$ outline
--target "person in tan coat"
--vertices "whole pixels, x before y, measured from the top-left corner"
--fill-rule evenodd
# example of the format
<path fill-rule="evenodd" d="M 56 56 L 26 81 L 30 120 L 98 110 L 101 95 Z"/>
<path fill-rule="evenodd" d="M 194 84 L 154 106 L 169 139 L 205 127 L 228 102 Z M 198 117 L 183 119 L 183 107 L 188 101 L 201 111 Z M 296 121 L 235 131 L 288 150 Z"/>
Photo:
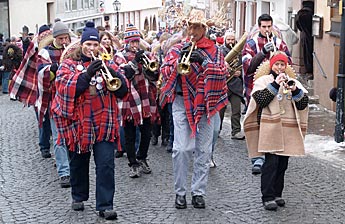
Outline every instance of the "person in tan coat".
<path fill-rule="evenodd" d="M 296 79 L 291 67 L 287 65 L 288 61 L 286 54 L 278 51 L 271 57 L 270 61 L 262 65 L 255 77 L 254 86 L 246 115 L 244 121 L 244 128 L 249 155 L 251 158 L 265 155 L 266 161 L 262 167 L 261 184 L 262 199 L 265 210 L 275 210 L 280 206 L 285 206 L 285 201 L 282 197 L 282 193 L 284 186 L 284 178 L 288 165 L 289 156 L 300 156 L 304 155 L 304 138 L 307 129 L 308 109 L 308 99 L 306 91 L 303 87 Z"/>

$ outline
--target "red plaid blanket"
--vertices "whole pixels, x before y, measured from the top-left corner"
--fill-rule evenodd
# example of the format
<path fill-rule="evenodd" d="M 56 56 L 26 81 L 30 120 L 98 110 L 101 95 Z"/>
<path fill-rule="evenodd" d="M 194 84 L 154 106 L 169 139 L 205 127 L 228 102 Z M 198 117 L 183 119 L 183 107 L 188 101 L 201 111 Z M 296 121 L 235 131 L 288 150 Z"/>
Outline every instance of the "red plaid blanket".
<path fill-rule="evenodd" d="M 188 122 L 192 131 L 192 135 L 195 135 L 196 131 L 196 127 L 202 115 L 206 113 L 207 117 L 209 118 L 222 108 L 227 105 L 228 101 L 227 96 L 226 76 L 227 72 L 224 63 L 224 57 L 221 49 L 217 48 L 210 39 L 203 38 L 197 42 L 197 47 L 202 54 L 207 58 L 208 62 L 205 68 L 195 63 L 191 63 L 192 70 L 190 74 L 181 76 L 181 83 Z M 173 46 L 166 55 L 164 62 L 161 68 L 161 72 L 163 76 L 163 84 L 160 96 L 160 103 L 163 108 L 166 103 L 172 103 L 175 97 L 175 89 L 177 84 L 178 76 L 179 75 L 176 70 L 180 53 L 180 50 L 185 43 L 181 43 Z"/>
<path fill-rule="evenodd" d="M 28 48 L 19 68 L 14 75 L 10 84 L 10 97 L 18 100 L 23 103 L 27 106 L 35 106 L 36 101 L 38 93 L 37 88 L 37 83 L 38 85 L 36 66 L 38 52 L 37 51 L 37 47 L 34 42 L 30 42 Z"/>

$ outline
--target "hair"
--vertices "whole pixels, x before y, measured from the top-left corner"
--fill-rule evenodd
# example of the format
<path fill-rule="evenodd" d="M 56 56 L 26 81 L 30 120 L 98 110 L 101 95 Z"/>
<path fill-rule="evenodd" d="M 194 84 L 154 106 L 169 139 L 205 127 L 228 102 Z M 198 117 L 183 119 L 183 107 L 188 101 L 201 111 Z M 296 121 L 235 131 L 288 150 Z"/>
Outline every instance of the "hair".
<path fill-rule="evenodd" d="M 113 45 L 113 38 L 112 34 L 107 31 L 101 31 L 100 34 L 100 42 L 104 36 L 107 36 L 111 41 L 111 45 Z"/>
<path fill-rule="evenodd" d="M 101 26 L 97 26 L 96 29 L 99 31 L 97 32 L 106 31 L 105 27 Z"/>
<path fill-rule="evenodd" d="M 258 19 L 258 24 L 259 28 L 261 25 L 261 21 L 271 21 L 273 26 L 273 19 L 270 15 L 266 14 L 262 14 Z"/>

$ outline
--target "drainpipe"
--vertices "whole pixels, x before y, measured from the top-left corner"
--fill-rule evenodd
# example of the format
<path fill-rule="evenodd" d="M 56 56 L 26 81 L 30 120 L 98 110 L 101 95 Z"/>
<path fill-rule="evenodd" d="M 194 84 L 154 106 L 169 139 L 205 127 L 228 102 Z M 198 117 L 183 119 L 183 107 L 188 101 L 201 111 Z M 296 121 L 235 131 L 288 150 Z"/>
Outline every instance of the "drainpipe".
<path fill-rule="evenodd" d="M 344 12 L 345 0 L 341 0 L 343 1 L 339 1 L 339 13 L 342 17 L 341 22 L 340 45 L 339 71 L 337 75 L 338 79 L 337 90 L 336 111 L 336 115 L 335 136 L 335 140 L 337 143 L 345 141 L 344 140 L 344 98 L 345 76 L 345 17 Z"/>

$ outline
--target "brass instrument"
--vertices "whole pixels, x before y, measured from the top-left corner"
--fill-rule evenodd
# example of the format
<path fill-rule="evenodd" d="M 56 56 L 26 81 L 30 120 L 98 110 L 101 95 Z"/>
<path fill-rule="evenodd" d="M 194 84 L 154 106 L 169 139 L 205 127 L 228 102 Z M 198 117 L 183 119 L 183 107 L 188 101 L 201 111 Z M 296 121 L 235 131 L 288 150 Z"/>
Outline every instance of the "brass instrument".
<path fill-rule="evenodd" d="M 144 51 L 143 56 L 143 67 L 146 69 L 151 70 L 149 71 L 153 72 L 157 71 L 159 67 L 159 63 L 156 61 L 152 60 L 151 61 L 145 53 Z"/>
<path fill-rule="evenodd" d="M 268 42 L 271 42 L 273 46 L 274 50 L 275 53 L 277 50 L 276 46 L 275 46 L 273 38 L 274 36 L 273 35 L 273 31 L 272 34 L 272 38 L 269 38 L 269 34 L 270 33 L 266 32 L 266 35 Z M 272 51 L 271 54 L 272 56 Z"/>
<path fill-rule="evenodd" d="M 245 32 L 240 39 L 236 45 L 232 47 L 231 51 L 225 56 L 224 60 L 229 64 L 229 68 L 228 70 L 230 74 L 231 75 L 227 78 L 227 82 L 228 82 L 232 79 L 235 72 L 241 70 L 242 68 L 242 63 L 239 63 L 239 59 L 238 55 L 241 54 L 243 48 L 246 42 L 246 40 L 248 35 L 249 34 Z"/>
<path fill-rule="evenodd" d="M 182 75 L 186 75 L 190 73 L 191 71 L 190 62 L 190 58 L 191 54 L 195 47 L 196 43 L 194 42 L 192 42 L 192 44 L 190 48 L 190 50 L 187 56 L 184 55 L 181 60 L 179 64 L 177 66 L 177 72 Z"/>
<path fill-rule="evenodd" d="M 119 89 L 121 87 L 122 83 L 120 79 L 116 77 L 113 77 L 110 72 L 105 63 L 102 59 L 101 57 L 97 58 L 102 61 L 103 70 L 102 68 L 100 71 L 102 75 L 104 80 L 105 80 L 107 89 L 110 91 L 115 91 Z M 98 60 L 97 59 L 91 50 L 91 54 L 94 60 Z"/>

